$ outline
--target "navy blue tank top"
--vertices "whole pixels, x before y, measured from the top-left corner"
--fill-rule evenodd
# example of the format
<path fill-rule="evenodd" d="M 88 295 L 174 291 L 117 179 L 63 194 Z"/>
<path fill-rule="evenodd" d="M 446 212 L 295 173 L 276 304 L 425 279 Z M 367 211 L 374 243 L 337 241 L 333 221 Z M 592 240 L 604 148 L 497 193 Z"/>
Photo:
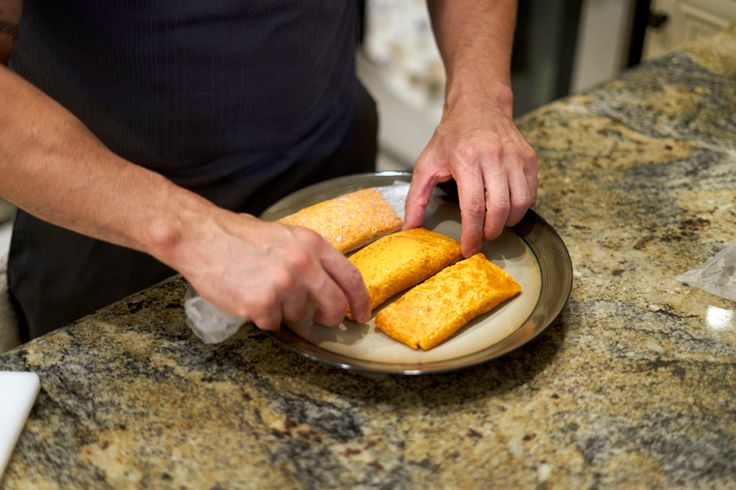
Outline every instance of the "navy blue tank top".
<path fill-rule="evenodd" d="M 356 113 L 361 90 L 355 75 L 354 48 L 356 2 L 349 0 L 25 0 L 21 27 L 10 65 L 15 71 L 70 110 L 113 151 L 131 161 L 161 173 L 181 185 L 191 188 L 216 186 L 219 181 L 246 180 L 251 188 L 305 159 L 331 154 L 344 138 Z"/>

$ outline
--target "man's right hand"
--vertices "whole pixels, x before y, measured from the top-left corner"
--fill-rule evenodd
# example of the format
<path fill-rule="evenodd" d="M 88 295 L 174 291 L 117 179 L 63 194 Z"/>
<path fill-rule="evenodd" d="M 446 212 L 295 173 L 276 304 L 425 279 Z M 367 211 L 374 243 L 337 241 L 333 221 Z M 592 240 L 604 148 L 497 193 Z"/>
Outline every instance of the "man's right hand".
<path fill-rule="evenodd" d="M 36 217 L 79 233 L 150 254 L 183 274 L 206 299 L 228 312 L 251 319 L 262 329 L 277 329 L 282 322 L 298 323 L 306 317 L 309 301 L 316 305 L 314 321 L 328 325 L 338 324 L 349 307 L 359 321 L 367 321 L 370 315 L 369 299 L 362 277 L 352 264 L 318 235 L 305 229 L 267 222 L 221 209 L 197 195 L 177 186 L 158 174 L 129 162 L 114 154 L 90 133 L 79 120 L 47 96 L 5 67 L 0 67 L 0 195 Z"/>
<path fill-rule="evenodd" d="M 370 302 L 364 282 L 357 268 L 320 236 L 309 229 L 262 221 L 248 215 L 240 215 L 216 208 L 197 225 L 174 239 L 167 262 L 182 273 L 199 293 L 212 303 L 229 312 L 251 320 L 262 330 L 276 330 L 282 323 L 299 324 L 305 319 L 310 301 L 316 306 L 313 320 L 317 323 L 330 326 L 337 325 L 344 317 L 349 306 L 357 321 L 366 322 L 370 317 Z"/>

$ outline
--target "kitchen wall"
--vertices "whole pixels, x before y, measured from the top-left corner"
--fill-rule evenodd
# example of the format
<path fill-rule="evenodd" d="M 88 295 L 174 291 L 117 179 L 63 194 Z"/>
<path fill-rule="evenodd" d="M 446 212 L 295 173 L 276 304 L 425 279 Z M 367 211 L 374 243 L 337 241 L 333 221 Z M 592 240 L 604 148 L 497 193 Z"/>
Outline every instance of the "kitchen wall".
<path fill-rule="evenodd" d="M 583 3 L 575 51 L 575 60 L 570 90 L 574 92 L 582 90 L 613 77 L 625 67 L 628 56 L 629 40 L 631 35 L 634 0 L 587 0 Z"/>

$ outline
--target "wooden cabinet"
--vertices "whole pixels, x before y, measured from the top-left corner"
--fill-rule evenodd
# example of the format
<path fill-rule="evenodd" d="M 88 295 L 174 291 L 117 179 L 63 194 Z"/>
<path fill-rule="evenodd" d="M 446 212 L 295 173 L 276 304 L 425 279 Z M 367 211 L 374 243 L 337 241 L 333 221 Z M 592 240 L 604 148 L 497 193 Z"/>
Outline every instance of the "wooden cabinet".
<path fill-rule="evenodd" d="M 650 59 L 671 51 L 677 48 L 684 43 L 709 36 L 736 22 L 736 0 L 653 0 L 652 5 L 652 11 L 659 15 L 666 15 L 668 19 L 659 27 L 648 27 L 646 36 L 643 59 Z"/>

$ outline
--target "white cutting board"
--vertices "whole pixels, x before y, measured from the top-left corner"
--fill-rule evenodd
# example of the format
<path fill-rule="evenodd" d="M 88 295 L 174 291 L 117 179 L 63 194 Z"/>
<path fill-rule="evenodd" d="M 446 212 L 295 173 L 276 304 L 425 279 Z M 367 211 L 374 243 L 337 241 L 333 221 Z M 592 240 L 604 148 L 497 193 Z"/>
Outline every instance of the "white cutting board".
<path fill-rule="evenodd" d="M 14 447 L 36 398 L 40 388 L 40 382 L 37 374 L 29 372 L 8 372 L 0 371 L 0 477 L 1 477 L 12 453 Z"/>

